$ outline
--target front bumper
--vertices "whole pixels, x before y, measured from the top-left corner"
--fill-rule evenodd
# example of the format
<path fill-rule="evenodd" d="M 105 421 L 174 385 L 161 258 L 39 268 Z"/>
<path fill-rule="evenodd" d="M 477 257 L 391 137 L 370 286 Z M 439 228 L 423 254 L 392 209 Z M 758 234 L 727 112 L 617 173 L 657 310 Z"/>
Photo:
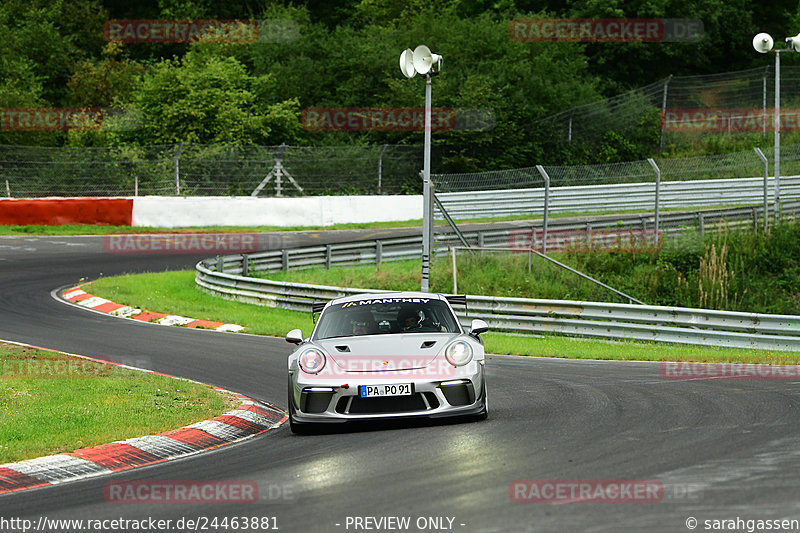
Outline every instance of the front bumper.
<path fill-rule="evenodd" d="M 384 377 L 376 379 L 368 375 L 349 376 L 348 387 L 344 389 L 341 378 L 336 383 L 304 379 L 302 375 L 290 374 L 289 390 L 290 412 L 295 423 L 342 423 L 350 421 L 379 420 L 399 418 L 440 418 L 478 415 L 484 413 L 486 391 L 484 377 L 484 366 L 482 362 L 478 364 L 467 365 L 473 367 L 445 380 L 391 379 Z M 359 394 L 360 385 L 385 384 L 390 383 L 412 383 L 412 396 L 381 397 L 377 398 L 361 398 Z"/>

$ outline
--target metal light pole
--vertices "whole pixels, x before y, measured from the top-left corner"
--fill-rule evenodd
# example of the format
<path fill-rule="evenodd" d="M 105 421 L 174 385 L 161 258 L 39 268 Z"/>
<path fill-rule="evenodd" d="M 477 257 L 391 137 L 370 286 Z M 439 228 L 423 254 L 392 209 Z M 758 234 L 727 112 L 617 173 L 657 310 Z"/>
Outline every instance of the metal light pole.
<path fill-rule="evenodd" d="M 779 202 L 780 198 L 780 52 L 788 50 L 786 49 L 781 50 L 775 49 L 775 102 L 774 131 L 774 172 L 775 186 L 774 195 L 775 215 L 777 221 L 780 217 L 780 206 Z"/>
<path fill-rule="evenodd" d="M 412 52 L 409 48 L 400 55 L 400 64 L 401 70 L 406 77 L 411 78 L 417 73 L 426 76 L 425 103 L 424 148 L 423 165 L 423 212 L 421 292 L 429 292 L 430 262 L 433 246 L 433 194 L 430 176 L 431 128 L 431 76 L 438 74 L 441 68 L 442 56 L 434 54 L 424 45 L 420 45 Z"/>
<path fill-rule="evenodd" d="M 774 169 L 775 189 L 774 193 L 775 215 L 776 221 L 780 216 L 780 101 L 780 54 L 784 52 L 795 51 L 800 52 L 800 33 L 796 36 L 786 38 L 787 48 L 781 49 L 773 49 L 774 42 L 771 36 L 766 33 L 758 33 L 753 40 L 753 46 L 758 53 L 766 53 L 771 51 L 775 52 L 775 105 L 774 128 Z"/>
<path fill-rule="evenodd" d="M 422 263 L 421 292 L 429 292 L 430 260 L 432 248 L 432 224 L 429 213 L 432 200 L 430 176 L 431 115 L 431 79 L 430 75 L 426 75 L 425 104 L 423 174 L 423 223 L 422 234 L 423 240 Z"/>

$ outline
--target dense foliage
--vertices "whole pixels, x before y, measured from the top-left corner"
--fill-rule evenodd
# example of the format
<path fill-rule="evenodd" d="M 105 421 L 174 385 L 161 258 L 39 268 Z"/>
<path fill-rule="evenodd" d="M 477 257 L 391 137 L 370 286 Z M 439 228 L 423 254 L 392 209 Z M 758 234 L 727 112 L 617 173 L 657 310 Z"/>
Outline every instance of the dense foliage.
<path fill-rule="evenodd" d="M 0 108 L 45 107 L 94 107 L 122 109 L 136 120 L 137 127 L 106 128 L 99 131 L 43 132 L 0 131 L 0 143 L 89 146 L 145 145 L 178 142 L 253 145 L 419 144 L 421 133 L 372 131 L 324 132 L 302 129 L 302 109 L 313 107 L 423 107 L 424 87 L 419 77 L 407 81 L 398 70 L 398 54 L 423 42 L 445 58 L 442 74 L 434 79 L 434 106 L 461 109 L 487 109 L 493 111 L 496 125 L 492 129 L 437 132 L 433 139 L 441 155 L 436 171 L 468 171 L 527 166 L 538 163 L 611 162 L 648 156 L 659 133 L 657 117 L 632 131 L 609 131 L 599 147 L 573 146 L 568 150 L 552 143 L 538 119 L 560 111 L 660 79 L 667 75 L 702 74 L 762 66 L 764 60 L 752 51 L 750 41 L 757 30 L 785 36 L 797 29 L 800 17 L 796 2 L 780 1 L 756 4 L 742 0 L 654 0 L 613 1 L 453 0 L 433 3 L 414 0 L 285 1 L 211 0 L 136 2 L 113 0 L 7 0 L 0 5 Z M 703 20 L 705 36 L 700 43 L 630 43 L 516 42 L 509 37 L 509 21 L 528 18 L 678 18 Z M 108 42 L 103 35 L 104 24 L 111 19 L 253 19 L 280 22 L 254 43 L 177 43 L 147 44 Z"/>

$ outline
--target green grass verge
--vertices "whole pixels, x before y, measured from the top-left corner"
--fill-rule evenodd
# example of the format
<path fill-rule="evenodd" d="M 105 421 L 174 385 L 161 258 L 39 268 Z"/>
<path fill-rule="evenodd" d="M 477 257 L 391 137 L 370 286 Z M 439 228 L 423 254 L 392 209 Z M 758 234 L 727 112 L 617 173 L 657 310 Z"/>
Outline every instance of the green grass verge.
<path fill-rule="evenodd" d="M 247 332 L 266 335 L 283 336 L 292 329 L 299 328 L 307 335 L 313 326 L 310 314 L 264 307 L 224 300 L 200 291 L 194 284 L 194 271 L 170 272 L 127 275 L 102 278 L 88 285 L 84 290 L 119 303 L 139 307 L 154 311 L 177 314 L 189 317 L 235 323 L 247 327 Z M 765 363 L 800 364 L 800 354 L 791 352 L 671 345 L 659 343 L 609 342 L 552 336 L 536 337 L 493 333 L 484 334 L 487 353 L 583 359 Z M 357 269 L 338 269 L 330 275 L 338 278 L 339 283 Z M 298 271 L 296 274 L 305 276 L 308 272 Z M 323 284 L 330 280 L 315 280 Z"/>
<path fill-rule="evenodd" d="M 167 431 L 219 415 L 239 404 L 233 396 L 220 394 L 210 386 L 136 371 L 102 363 L 97 363 L 65 354 L 0 343 L 0 464 L 71 451 L 81 448 Z"/>
<path fill-rule="evenodd" d="M 283 336 L 292 329 L 300 328 L 308 334 L 314 326 L 310 314 L 247 304 L 227 300 L 210 295 L 198 289 L 194 282 L 195 272 L 191 270 L 156 273 L 132 274 L 101 278 L 84 287 L 85 291 L 124 305 L 129 305 L 151 311 L 173 314 L 182 316 L 242 325 L 247 328 L 246 332 L 254 334 Z"/>

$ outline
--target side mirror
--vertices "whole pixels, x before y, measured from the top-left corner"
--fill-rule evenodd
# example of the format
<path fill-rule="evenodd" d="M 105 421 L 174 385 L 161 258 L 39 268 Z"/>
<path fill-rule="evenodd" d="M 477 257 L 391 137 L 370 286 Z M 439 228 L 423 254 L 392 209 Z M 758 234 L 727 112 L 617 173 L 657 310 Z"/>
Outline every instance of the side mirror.
<path fill-rule="evenodd" d="M 304 342 L 301 329 L 295 329 L 286 334 L 285 340 L 290 343 L 298 345 Z"/>
<path fill-rule="evenodd" d="M 472 336 L 476 337 L 485 332 L 489 330 L 489 326 L 485 321 L 478 319 L 473 319 L 471 324 L 471 328 L 469 334 Z"/>

